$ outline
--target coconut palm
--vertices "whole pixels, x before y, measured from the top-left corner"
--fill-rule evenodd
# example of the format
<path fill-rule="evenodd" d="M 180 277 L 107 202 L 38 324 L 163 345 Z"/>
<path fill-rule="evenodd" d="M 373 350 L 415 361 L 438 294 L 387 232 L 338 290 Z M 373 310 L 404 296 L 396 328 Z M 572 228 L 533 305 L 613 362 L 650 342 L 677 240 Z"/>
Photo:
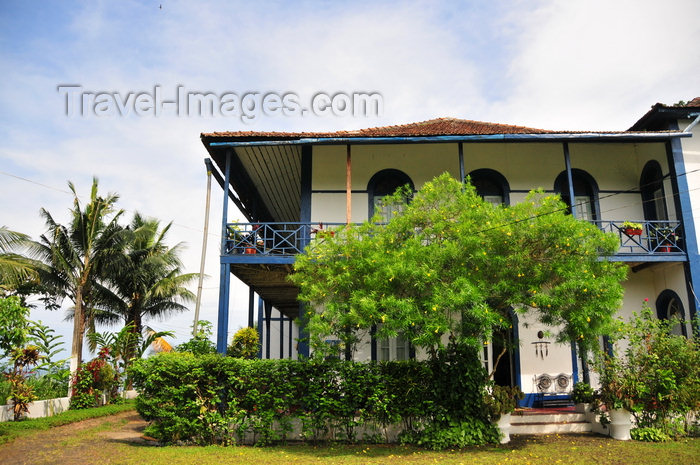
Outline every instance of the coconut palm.
<path fill-rule="evenodd" d="M 0 293 L 16 289 L 23 284 L 29 281 L 35 281 L 38 279 L 37 266 L 37 262 L 25 256 L 21 255 L 18 251 L 27 247 L 30 242 L 29 237 L 25 235 L 11 230 L 4 226 L 0 226 Z"/>
<path fill-rule="evenodd" d="M 46 272 L 40 273 L 43 291 L 47 296 L 48 307 L 59 307 L 63 299 L 67 297 L 73 302 L 74 306 L 72 310 L 74 323 L 70 365 L 71 374 L 75 373 L 82 360 L 83 339 L 86 325 L 93 317 L 97 294 L 103 274 L 104 267 L 119 250 L 123 229 L 117 222 L 123 211 L 115 211 L 115 204 L 119 196 L 111 193 L 104 197 L 98 195 L 98 180 L 93 178 L 89 202 L 83 206 L 72 183 L 68 183 L 74 197 L 71 213 L 70 224 L 66 226 L 58 223 L 48 211 L 41 209 L 41 215 L 45 220 L 47 231 L 37 244 L 40 258 L 47 267 Z"/>
<path fill-rule="evenodd" d="M 135 333 L 142 334 L 144 318 L 164 318 L 173 313 L 187 311 L 186 303 L 194 301 L 194 294 L 185 287 L 198 277 L 197 273 L 183 273 L 179 254 L 182 247 L 181 242 L 170 248 L 164 242 L 172 223 L 168 224 L 160 230 L 159 220 L 146 218 L 136 213 L 130 225 L 125 229 L 124 250 L 112 259 L 106 269 L 108 291 L 101 296 L 102 311 L 95 316 L 102 322 L 114 322 L 122 319 L 127 326 L 131 325 Z"/>

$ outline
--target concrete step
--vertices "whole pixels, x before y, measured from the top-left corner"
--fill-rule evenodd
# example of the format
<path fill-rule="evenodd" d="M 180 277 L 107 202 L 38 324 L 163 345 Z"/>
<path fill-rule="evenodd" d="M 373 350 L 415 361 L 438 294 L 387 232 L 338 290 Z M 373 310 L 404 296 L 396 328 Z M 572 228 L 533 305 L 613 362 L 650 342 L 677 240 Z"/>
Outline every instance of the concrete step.
<path fill-rule="evenodd" d="M 525 411 L 514 412 L 511 418 L 511 434 L 558 434 L 573 433 L 592 432 L 592 425 L 585 420 L 585 415 L 581 413 L 556 411 L 552 413 L 547 412 L 546 409 L 539 409 L 531 412 Z"/>

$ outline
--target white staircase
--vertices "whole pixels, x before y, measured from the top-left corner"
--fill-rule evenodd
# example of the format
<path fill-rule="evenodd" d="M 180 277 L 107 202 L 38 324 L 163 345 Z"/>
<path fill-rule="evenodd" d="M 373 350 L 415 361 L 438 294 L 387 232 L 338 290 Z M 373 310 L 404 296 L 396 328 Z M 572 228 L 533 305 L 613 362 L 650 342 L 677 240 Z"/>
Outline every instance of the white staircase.
<path fill-rule="evenodd" d="M 526 410 L 514 412 L 511 417 L 511 425 L 510 434 L 525 434 L 529 435 L 548 434 L 558 434 L 592 432 L 592 425 L 586 421 L 585 414 L 558 410 L 554 410 L 550 413 L 543 409 L 533 409 L 532 411 Z"/>

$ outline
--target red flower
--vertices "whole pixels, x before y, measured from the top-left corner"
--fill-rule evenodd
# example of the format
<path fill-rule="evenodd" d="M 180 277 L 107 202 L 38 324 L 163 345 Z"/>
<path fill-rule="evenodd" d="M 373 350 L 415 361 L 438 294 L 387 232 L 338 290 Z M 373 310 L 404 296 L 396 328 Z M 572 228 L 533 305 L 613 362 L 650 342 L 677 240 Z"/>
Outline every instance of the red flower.
<path fill-rule="evenodd" d="M 648 302 L 650 300 L 648 298 L 644 298 L 644 302 Z"/>

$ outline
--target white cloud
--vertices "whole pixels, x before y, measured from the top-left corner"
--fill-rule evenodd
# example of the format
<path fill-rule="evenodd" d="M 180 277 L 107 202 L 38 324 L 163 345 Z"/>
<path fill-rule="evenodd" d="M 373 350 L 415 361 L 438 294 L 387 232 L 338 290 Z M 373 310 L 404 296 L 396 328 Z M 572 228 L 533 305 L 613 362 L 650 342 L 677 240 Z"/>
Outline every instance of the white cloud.
<path fill-rule="evenodd" d="M 508 71 L 512 89 L 504 104 L 512 119 L 541 127 L 560 129 L 626 129 L 658 101 L 673 103 L 681 99 L 687 100 L 696 96 L 700 63 L 694 57 L 700 37 L 700 28 L 696 18 L 700 16 L 700 3 L 692 1 L 546 2 L 529 14 L 520 14 L 510 19 L 513 23 L 514 57 Z"/>

